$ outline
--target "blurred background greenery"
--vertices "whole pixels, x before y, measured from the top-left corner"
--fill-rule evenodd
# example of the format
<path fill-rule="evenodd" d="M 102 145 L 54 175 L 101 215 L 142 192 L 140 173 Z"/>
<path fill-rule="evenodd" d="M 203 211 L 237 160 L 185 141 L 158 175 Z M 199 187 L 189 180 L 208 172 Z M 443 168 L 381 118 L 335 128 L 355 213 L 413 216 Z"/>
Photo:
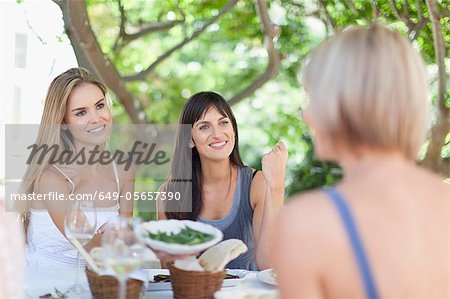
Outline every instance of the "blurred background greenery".
<path fill-rule="evenodd" d="M 426 62 L 431 84 L 430 96 L 432 128 L 429 140 L 424 146 L 419 161 L 427 167 L 448 177 L 450 172 L 449 97 L 446 65 L 448 61 L 446 45 L 450 44 L 449 0 L 298 0 L 244 1 L 206 0 L 149 0 L 85 1 L 53 0 L 62 10 L 67 33 L 80 65 L 96 73 L 108 86 L 114 99 L 114 116 L 117 123 L 176 123 L 184 103 L 194 93 L 205 90 L 213 90 L 232 100 L 239 127 L 241 153 L 246 164 L 260 170 L 260 157 L 281 138 L 287 144 L 290 154 L 286 184 L 287 195 L 335 183 L 342 175 L 339 167 L 331 163 L 320 162 L 314 158 L 310 132 L 299 117 L 301 108 L 308 102 L 299 80 L 299 70 L 308 53 L 328 36 L 350 25 L 368 25 L 376 19 L 400 31 L 412 41 Z M 139 191 L 156 191 L 158 183 L 138 180 L 135 187 Z M 249 86 L 251 90 L 248 95 L 235 97 Z M 142 213 L 143 218 L 154 219 L 154 213 Z"/>

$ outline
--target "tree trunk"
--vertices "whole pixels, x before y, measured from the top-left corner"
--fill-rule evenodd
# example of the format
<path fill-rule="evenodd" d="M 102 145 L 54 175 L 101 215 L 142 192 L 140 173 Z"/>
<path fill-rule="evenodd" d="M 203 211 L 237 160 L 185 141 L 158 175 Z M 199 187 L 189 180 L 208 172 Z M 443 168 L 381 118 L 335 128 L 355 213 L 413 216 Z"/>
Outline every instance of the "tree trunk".
<path fill-rule="evenodd" d="M 132 123 L 139 124 L 145 124 L 150 122 L 147 119 L 144 111 L 140 106 L 140 102 L 134 99 L 132 95 L 128 92 L 123 83 L 121 78 L 114 65 L 102 51 L 91 28 L 87 14 L 85 2 L 83 1 L 60 0 L 60 1 L 55 0 L 63 12 L 63 17 L 67 33 L 69 36 L 80 66 L 83 66 L 92 72 L 112 90 L 123 105 L 126 111 L 131 119 Z"/>
<path fill-rule="evenodd" d="M 426 156 L 422 163 L 425 167 L 442 174 L 446 176 L 450 176 L 450 166 L 449 161 L 444 161 L 441 156 L 442 148 L 444 144 L 446 135 L 450 133 L 450 110 L 446 106 L 446 98 L 447 94 L 446 87 L 445 54 L 446 49 L 445 47 L 441 24 L 437 4 L 435 0 L 426 0 L 426 4 L 428 9 L 432 26 L 434 42 L 434 46 L 436 61 L 438 68 L 438 90 L 437 101 L 438 113 L 436 122 L 431 132 L 428 149 Z"/>

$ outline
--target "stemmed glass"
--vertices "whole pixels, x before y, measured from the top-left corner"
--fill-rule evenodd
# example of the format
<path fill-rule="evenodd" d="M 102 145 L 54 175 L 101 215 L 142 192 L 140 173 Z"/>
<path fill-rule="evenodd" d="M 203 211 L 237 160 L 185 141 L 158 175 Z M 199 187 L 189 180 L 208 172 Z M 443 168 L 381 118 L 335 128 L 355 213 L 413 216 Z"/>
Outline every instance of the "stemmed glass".
<path fill-rule="evenodd" d="M 78 295 L 87 291 L 79 282 L 79 277 L 80 257 L 79 248 L 87 244 L 94 236 L 97 223 L 97 215 L 94 203 L 91 201 L 76 201 L 70 205 L 66 211 L 64 224 L 66 237 L 70 240 L 77 250 L 77 260 L 76 277 L 74 285 L 69 290 L 70 293 Z"/>
<path fill-rule="evenodd" d="M 132 218 L 119 216 L 115 221 L 108 223 L 102 238 L 102 246 L 104 249 L 106 263 L 115 274 L 119 282 L 119 299 L 125 299 L 126 293 L 126 282 L 129 274 L 138 269 L 141 265 L 144 247 L 138 240 L 134 231 Z"/>

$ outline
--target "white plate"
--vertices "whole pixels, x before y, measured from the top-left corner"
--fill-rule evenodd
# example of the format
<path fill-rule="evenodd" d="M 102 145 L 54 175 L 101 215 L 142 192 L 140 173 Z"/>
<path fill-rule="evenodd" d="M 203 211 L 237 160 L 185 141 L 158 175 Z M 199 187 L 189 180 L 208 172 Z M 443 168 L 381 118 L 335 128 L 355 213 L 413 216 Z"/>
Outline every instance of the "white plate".
<path fill-rule="evenodd" d="M 278 290 L 270 290 L 254 289 L 248 290 L 237 288 L 235 289 L 229 289 L 221 290 L 215 293 L 214 296 L 215 299 L 245 299 L 249 298 L 262 299 L 276 299 L 280 298 Z"/>
<path fill-rule="evenodd" d="M 136 230 L 138 237 L 153 249 L 166 252 L 173 255 L 190 254 L 194 254 L 205 250 L 214 245 L 222 240 L 223 236 L 222 232 L 218 229 L 210 225 L 198 222 L 187 220 L 161 220 L 155 221 L 145 222 L 139 225 Z M 214 236 L 212 240 L 196 245 L 188 245 L 168 243 L 149 238 L 148 234 L 161 232 L 172 233 L 177 233 L 186 226 L 201 232 L 210 234 Z"/>
<path fill-rule="evenodd" d="M 267 269 L 262 271 L 261 271 L 257 274 L 257 278 L 261 281 L 268 284 L 275 286 L 277 285 L 277 283 L 275 277 L 273 276 L 274 272 L 274 269 Z"/>
<path fill-rule="evenodd" d="M 172 290 L 171 282 L 156 282 L 158 283 L 153 282 L 153 276 L 160 274 L 166 275 L 170 275 L 169 270 L 167 269 L 146 269 L 149 273 L 148 277 L 150 277 L 150 281 L 147 288 L 147 291 L 157 291 Z M 234 269 L 226 269 L 226 273 L 237 276 L 240 278 L 232 279 L 224 279 L 222 287 L 231 287 L 235 286 L 239 284 L 244 280 L 246 275 L 248 274 L 248 270 Z"/>

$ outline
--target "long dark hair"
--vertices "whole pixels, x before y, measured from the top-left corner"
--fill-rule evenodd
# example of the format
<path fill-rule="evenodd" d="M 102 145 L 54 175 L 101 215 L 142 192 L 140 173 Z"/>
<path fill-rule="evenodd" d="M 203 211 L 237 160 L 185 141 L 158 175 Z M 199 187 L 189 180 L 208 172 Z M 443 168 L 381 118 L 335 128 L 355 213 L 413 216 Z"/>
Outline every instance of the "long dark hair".
<path fill-rule="evenodd" d="M 200 92 L 192 96 L 186 103 L 181 114 L 179 122 L 180 126 L 177 134 L 174 154 L 167 183 L 165 187 L 166 191 L 177 191 L 183 194 L 193 195 L 190 199 L 179 202 L 171 201 L 166 201 L 164 205 L 167 208 L 165 214 L 168 219 L 187 219 L 196 221 L 203 207 L 202 190 L 201 165 L 200 157 L 196 148 L 189 148 L 189 144 L 192 140 L 191 130 L 193 125 L 205 115 L 209 108 L 214 107 L 222 115 L 229 118 L 232 124 L 235 135 L 235 141 L 233 149 L 229 157 L 232 165 L 240 167 L 244 165 L 241 159 L 239 151 L 238 132 L 237 123 L 230 106 L 222 96 L 214 92 Z M 187 204 L 192 204 L 192 212 L 184 212 L 190 210 Z M 189 128 L 189 132 L 185 131 Z"/>

